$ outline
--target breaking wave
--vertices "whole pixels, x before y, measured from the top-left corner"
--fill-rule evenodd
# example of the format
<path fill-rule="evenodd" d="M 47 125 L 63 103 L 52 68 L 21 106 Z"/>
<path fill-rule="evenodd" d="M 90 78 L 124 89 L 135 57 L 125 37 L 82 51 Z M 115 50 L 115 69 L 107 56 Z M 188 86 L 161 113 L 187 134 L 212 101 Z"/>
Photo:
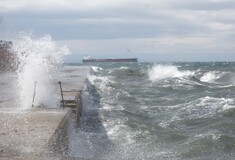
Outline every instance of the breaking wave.
<path fill-rule="evenodd" d="M 175 66 L 167 65 L 154 65 L 153 67 L 148 70 L 148 74 L 151 81 L 156 81 L 168 78 L 178 78 L 192 76 L 194 75 L 194 72 L 190 71 L 183 71 L 177 70 L 179 69 Z"/>
<path fill-rule="evenodd" d="M 19 64 L 17 72 L 18 74 L 18 84 L 21 107 L 25 108 L 29 108 L 32 104 L 33 94 L 35 90 L 35 99 L 34 104 L 38 106 L 40 105 L 47 106 L 56 106 L 57 101 L 56 97 L 51 96 L 53 89 L 52 80 L 58 70 L 58 66 L 62 64 L 64 55 L 69 54 L 69 49 L 65 46 L 59 46 L 56 42 L 52 40 L 51 36 L 47 35 L 39 38 L 35 38 L 30 35 L 21 35 L 19 39 L 14 42 L 14 53 L 18 56 Z"/>
<path fill-rule="evenodd" d="M 205 82 L 209 82 L 209 83 L 213 82 L 221 77 L 222 73 L 221 73 L 214 71 L 210 71 L 212 72 L 207 72 L 203 74 L 203 75 L 200 79 L 200 81 Z"/>
<path fill-rule="evenodd" d="M 104 69 L 100 68 L 102 67 L 92 66 L 92 73 L 96 73 L 102 71 Z"/>

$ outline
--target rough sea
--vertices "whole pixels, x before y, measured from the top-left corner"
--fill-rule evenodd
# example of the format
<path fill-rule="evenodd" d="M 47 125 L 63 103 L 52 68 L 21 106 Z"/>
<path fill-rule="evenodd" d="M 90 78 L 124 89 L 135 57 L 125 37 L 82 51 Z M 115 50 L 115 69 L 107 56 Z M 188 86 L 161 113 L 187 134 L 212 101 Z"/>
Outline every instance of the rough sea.
<path fill-rule="evenodd" d="M 216 160 L 235 159 L 235 63 L 231 62 L 222 62 L 198 63 L 194 62 L 192 63 L 108 63 L 93 64 L 92 71 L 89 79 L 97 92 L 94 96 L 94 103 L 99 104 L 98 114 L 108 138 L 115 147 L 110 151 L 113 159 L 164 159 L 170 160 L 181 159 Z"/>

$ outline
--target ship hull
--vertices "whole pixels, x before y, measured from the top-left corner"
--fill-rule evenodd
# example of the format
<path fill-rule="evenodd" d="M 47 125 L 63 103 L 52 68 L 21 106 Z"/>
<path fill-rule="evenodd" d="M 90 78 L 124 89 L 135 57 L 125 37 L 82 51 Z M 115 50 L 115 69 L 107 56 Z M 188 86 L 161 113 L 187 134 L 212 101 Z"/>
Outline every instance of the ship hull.
<path fill-rule="evenodd" d="M 137 58 L 129 58 L 127 59 L 83 59 L 83 61 L 84 63 L 89 62 L 138 62 Z"/>

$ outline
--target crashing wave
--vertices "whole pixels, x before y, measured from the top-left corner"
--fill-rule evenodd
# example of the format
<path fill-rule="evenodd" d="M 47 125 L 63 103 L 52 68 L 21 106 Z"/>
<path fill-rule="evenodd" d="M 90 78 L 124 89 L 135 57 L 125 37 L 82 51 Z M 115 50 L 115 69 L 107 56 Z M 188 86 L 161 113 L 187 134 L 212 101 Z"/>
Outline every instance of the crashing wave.
<path fill-rule="evenodd" d="M 186 70 L 188 71 L 183 71 L 177 70 L 179 69 L 175 66 L 167 65 L 154 65 L 153 67 L 148 70 L 148 74 L 151 81 L 156 81 L 169 78 L 180 78 L 184 77 L 193 76 L 194 74 L 194 72 L 190 71 Z"/>
<path fill-rule="evenodd" d="M 50 94 L 53 90 L 52 79 L 56 72 L 58 68 L 58 66 L 62 64 L 64 55 L 69 54 L 69 49 L 65 46 L 60 46 L 56 44 L 49 35 L 38 38 L 34 38 L 30 35 L 22 35 L 19 40 L 15 41 L 13 46 L 14 52 L 17 56 L 19 61 L 18 71 L 18 82 L 20 101 L 22 108 L 28 108 L 32 103 L 32 97 L 35 89 L 37 89 L 35 99 L 35 105 L 51 106 L 56 106 L 57 100 L 56 98 L 52 98 Z"/>

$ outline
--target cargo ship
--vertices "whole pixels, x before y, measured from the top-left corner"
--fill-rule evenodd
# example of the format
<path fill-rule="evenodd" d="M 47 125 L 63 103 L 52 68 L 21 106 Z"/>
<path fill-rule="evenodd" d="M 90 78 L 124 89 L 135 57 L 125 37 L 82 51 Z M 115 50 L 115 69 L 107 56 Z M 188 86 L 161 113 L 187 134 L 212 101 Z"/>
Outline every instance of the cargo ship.
<path fill-rule="evenodd" d="M 95 59 L 90 56 L 85 56 L 82 61 L 83 63 L 90 62 L 138 62 L 138 59 L 136 58 L 122 58 L 118 59 L 114 58 L 100 59 Z"/>

